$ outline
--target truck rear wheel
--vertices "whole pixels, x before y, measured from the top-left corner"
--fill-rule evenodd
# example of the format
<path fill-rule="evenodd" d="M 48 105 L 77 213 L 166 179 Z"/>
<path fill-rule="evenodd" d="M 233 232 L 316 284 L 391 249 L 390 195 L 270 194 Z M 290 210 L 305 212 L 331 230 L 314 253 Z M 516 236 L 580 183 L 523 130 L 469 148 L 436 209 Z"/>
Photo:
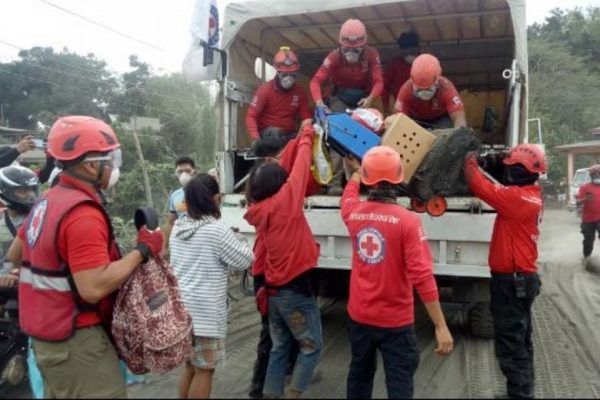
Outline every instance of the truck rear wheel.
<path fill-rule="evenodd" d="M 489 307 L 489 303 L 485 302 L 477 303 L 477 304 L 469 310 L 468 323 L 470 332 L 473 337 L 485 339 L 492 339 L 494 333 L 493 322 L 491 312 Z"/>

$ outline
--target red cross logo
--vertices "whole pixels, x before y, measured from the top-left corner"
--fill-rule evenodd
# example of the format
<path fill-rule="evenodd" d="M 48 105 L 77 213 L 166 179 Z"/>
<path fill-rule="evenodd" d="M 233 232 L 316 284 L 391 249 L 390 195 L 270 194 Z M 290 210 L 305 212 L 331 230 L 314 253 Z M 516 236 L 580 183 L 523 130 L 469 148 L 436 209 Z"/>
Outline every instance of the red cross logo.
<path fill-rule="evenodd" d="M 46 211 L 47 211 L 48 203 L 47 198 L 37 203 L 32 212 L 31 220 L 27 229 L 27 239 L 30 246 L 33 246 L 36 242 L 38 238 L 43 227 L 43 224 Z"/>
<path fill-rule="evenodd" d="M 378 251 L 380 246 L 376 243 L 375 244 L 373 236 L 368 235 L 365 242 L 361 242 L 360 246 L 361 246 L 362 249 L 366 250 L 368 256 L 371 257 L 373 256 L 374 252 Z"/>

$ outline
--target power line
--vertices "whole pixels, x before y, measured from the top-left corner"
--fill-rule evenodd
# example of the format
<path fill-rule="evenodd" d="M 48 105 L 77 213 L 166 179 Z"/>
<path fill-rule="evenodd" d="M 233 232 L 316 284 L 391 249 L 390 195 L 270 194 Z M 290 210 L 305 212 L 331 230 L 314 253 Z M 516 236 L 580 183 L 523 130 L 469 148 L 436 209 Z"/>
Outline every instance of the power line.
<path fill-rule="evenodd" d="M 41 2 L 57 9 L 63 12 L 83 20 L 89 23 L 97 26 L 134 41 L 139 43 L 143 45 L 160 51 L 165 52 L 165 50 L 159 47 L 130 35 L 91 19 L 85 16 L 60 6 L 54 3 L 47 0 L 38 0 Z"/>

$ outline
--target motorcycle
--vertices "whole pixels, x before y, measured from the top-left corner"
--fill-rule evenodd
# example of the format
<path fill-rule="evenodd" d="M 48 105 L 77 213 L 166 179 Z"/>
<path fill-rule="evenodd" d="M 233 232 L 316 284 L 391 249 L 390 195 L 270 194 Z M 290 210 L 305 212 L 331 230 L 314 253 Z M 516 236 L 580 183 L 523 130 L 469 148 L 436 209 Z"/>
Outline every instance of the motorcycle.
<path fill-rule="evenodd" d="M 0 387 L 8 386 L 17 386 L 23 382 L 27 376 L 27 359 L 28 337 L 20 331 L 18 311 L 18 288 L 0 288 Z"/>

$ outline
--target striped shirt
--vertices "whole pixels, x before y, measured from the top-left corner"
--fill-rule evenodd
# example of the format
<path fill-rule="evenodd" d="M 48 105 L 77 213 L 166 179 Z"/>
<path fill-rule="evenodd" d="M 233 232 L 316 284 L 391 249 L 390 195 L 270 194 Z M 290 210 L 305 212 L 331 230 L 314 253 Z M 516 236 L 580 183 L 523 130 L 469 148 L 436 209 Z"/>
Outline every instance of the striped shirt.
<path fill-rule="evenodd" d="M 253 260 L 253 253 L 248 244 L 240 240 L 232 230 L 224 224 L 212 217 L 205 217 L 199 220 L 194 220 L 186 217 L 176 219 L 170 238 L 171 264 L 177 277 L 184 304 L 192 316 L 195 336 L 222 338 L 226 335 L 228 311 L 227 306 L 227 293 L 228 275 L 231 270 L 243 270 L 249 268 Z"/>

